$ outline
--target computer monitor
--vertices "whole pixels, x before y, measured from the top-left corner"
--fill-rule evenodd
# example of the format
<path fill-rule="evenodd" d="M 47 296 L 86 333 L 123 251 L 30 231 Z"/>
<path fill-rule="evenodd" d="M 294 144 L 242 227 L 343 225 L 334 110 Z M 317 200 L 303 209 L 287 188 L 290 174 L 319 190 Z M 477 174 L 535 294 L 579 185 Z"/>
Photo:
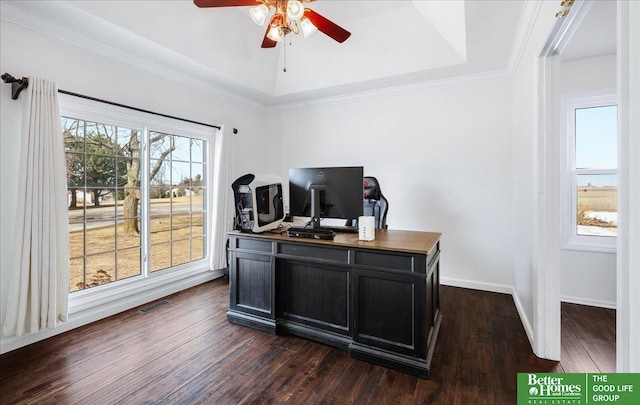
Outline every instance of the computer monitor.
<path fill-rule="evenodd" d="M 363 213 L 363 167 L 356 167 L 295 168 L 289 170 L 289 192 L 290 214 L 296 216 L 311 217 L 310 224 L 313 229 L 320 229 L 320 218 L 343 218 L 349 220 L 358 219 Z"/>

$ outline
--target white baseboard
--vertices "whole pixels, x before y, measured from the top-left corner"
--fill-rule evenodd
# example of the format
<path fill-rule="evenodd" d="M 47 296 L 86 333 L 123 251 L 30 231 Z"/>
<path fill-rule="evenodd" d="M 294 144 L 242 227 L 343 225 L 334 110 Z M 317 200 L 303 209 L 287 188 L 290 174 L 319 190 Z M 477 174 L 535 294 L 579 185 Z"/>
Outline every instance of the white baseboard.
<path fill-rule="evenodd" d="M 560 300 L 563 302 L 582 305 L 612 309 L 616 309 L 618 303 L 608 301 L 596 300 L 587 298 L 568 296 L 561 296 Z"/>
<path fill-rule="evenodd" d="M 457 279 L 444 277 L 440 277 L 440 282 L 442 285 L 446 285 L 455 287 L 459 287 L 478 290 L 500 293 L 509 294 L 513 294 L 513 287 L 508 285 L 481 282 L 466 280 Z"/>
<path fill-rule="evenodd" d="M 0 346 L 0 355 L 8 352 L 71 330 L 139 306 L 223 276 L 222 270 L 203 272 L 141 293 L 132 295 L 126 298 L 113 301 L 107 304 L 98 306 L 69 315 L 68 322 L 59 322 L 55 329 L 46 329 L 37 333 L 24 335 L 20 337 L 6 337 L 2 336 Z"/>
<path fill-rule="evenodd" d="M 527 317 L 521 302 L 518 296 L 515 292 L 515 289 L 513 289 L 512 296 L 522 324 L 525 330 L 528 339 L 532 349 L 535 354 L 534 336 L 533 329 Z"/>

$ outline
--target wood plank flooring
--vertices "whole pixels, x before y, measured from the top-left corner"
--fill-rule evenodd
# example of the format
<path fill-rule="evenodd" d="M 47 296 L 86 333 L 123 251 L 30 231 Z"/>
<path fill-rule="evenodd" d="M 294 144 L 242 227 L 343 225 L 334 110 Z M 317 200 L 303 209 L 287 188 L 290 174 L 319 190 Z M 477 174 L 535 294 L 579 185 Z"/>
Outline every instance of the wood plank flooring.
<path fill-rule="evenodd" d="M 201 404 L 273 403 L 302 404 L 324 403 L 383 404 L 515 404 L 517 372 L 610 372 L 615 371 L 615 311 L 569 304 L 562 304 L 563 359 L 560 363 L 539 359 L 532 352 L 511 296 L 444 286 L 441 292 L 443 319 L 428 381 L 350 358 L 347 353 L 296 337 L 271 335 L 228 323 L 225 314 L 228 307 L 228 281 L 219 279 L 162 299 L 170 302 L 147 313 L 134 309 L 0 356 L 0 401 L 4 404 Z"/>

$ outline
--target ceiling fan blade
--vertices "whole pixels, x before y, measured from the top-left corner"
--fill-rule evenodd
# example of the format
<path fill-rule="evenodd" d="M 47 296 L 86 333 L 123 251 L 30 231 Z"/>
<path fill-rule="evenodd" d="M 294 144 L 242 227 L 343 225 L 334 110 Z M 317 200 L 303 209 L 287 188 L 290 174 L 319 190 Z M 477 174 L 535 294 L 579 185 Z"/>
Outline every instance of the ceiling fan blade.
<path fill-rule="evenodd" d="M 265 35 L 261 46 L 261 48 L 271 48 L 276 47 L 277 43 L 277 42 L 272 40 Z"/>
<path fill-rule="evenodd" d="M 255 0 L 194 0 L 194 4 L 200 8 L 217 7 L 247 6 L 255 6 L 261 4 L 259 1 Z"/>
<path fill-rule="evenodd" d="M 351 33 L 319 14 L 309 8 L 305 8 L 304 14 L 319 30 L 333 39 L 338 42 L 341 43 L 350 37 Z"/>
<path fill-rule="evenodd" d="M 276 18 L 275 14 L 271 19 L 271 20 L 267 26 L 261 47 L 262 48 L 272 48 L 276 46 L 277 42 L 267 37 L 267 33 L 268 35 L 270 28 L 271 30 L 271 25 L 272 21 Z"/>

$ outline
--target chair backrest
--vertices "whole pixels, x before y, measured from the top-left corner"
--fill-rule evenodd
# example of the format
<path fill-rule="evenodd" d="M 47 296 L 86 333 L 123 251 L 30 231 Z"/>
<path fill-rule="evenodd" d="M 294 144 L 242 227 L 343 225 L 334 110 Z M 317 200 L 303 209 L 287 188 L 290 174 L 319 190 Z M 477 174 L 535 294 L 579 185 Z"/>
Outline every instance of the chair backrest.
<path fill-rule="evenodd" d="M 374 216 L 375 220 L 375 228 L 386 229 L 387 227 L 386 221 L 388 209 L 388 201 L 381 192 L 378 180 L 375 177 L 367 176 L 363 178 L 363 200 L 364 216 Z"/>

